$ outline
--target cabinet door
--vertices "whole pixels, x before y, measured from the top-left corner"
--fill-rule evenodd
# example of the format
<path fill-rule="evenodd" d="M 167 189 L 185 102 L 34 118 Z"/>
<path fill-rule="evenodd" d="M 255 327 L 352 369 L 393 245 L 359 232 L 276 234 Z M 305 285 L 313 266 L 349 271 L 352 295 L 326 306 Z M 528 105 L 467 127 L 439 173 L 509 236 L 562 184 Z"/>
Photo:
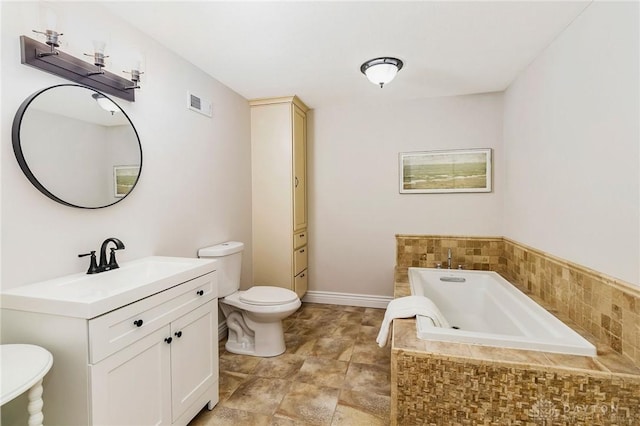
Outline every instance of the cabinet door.
<path fill-rule="evenodd" d="M 171 348 L 164 339 L 170 336 L 170 327 L 167 325 L 94 365 L 90 365 L 92 425 L 171 425 L 171 388 L 170 365 Z"/>
<path fill-rule="evenodd" d="M 171 371 L 173 388 L 172 397 L 173 422 L 217 380 L 218 375 L 217 314 L 217 301 L 212 301 L 172 322 L 171 327 L 171 332 L 173 339 L 171 346 Z M 212 406 L 218 401 L 211 401 Z"/>
<path fill-rule="evenodd" d="M 306 269 L 294 277 L 294 290 L 300 299 L 306 294 L 308 287 L 308 280 L 307 276 L 309 271 Z"/>
<path fill-rule="evenodd" d="M 306 119 L 304 113 L 294 105 L 293 110 L 293 147 L 294 169 L 294 194 L 293 198 L 294 216 L 294 231 L 301 230 L 307 226 L 306 192 Z"/>

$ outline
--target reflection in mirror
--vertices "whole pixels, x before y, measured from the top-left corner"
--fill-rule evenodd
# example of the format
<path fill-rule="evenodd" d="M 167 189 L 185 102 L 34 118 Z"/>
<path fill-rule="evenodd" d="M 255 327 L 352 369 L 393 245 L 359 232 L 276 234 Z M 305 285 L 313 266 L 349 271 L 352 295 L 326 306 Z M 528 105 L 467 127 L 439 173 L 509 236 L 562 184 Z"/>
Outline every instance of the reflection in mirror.
<path fill-rule="evenodd" d="M 13 122 L 13 141 L 14 151 L 22 169 L 32 183 L 47 196 L 65 205 L 87 208 L 99 208 L 108 206 L 120 201 L 129 194 L 138 181 L 142 163 L 142 150 L 136 130 L 124 111 L 108 97 L 92 89 L 83 86 L 67 84 L 47 88 L 29 97 L 20 107 Z"/>

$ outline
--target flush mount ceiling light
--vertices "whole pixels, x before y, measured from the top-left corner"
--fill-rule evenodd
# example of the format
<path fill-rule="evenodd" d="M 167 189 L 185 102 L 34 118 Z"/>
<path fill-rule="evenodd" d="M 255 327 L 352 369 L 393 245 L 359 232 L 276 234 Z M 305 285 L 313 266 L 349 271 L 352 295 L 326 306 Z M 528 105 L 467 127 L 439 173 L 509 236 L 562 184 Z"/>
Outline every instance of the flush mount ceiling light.
<path fill-rule="evenodd" d="M 112 116 L 114 113 L 119 111 L 119 107 L 112 101 L 108 98 L 98 93 L 91 94 L 91 96 L 98 104 L 102 109 L 111 113 Z"/>
<path fill-rule="evenodd" d="M 382 88 L 386 84 L 393 80 L 398 72 L 403 66 L 403 61 L 399 59 L 391 57 L 381 57 L 369 60 L 362 64 L 360 68 L 361 71 L 368 79 L 371 83 L 378 85 Z"/>

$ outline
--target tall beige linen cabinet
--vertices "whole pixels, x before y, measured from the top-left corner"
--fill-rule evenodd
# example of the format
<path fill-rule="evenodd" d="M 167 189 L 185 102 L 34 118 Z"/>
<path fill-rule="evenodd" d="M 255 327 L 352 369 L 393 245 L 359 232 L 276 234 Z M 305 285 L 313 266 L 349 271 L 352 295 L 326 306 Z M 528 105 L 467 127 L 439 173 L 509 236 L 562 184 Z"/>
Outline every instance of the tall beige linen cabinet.
<path fill-rule="evenodd" d="M 308 283 L 307 260 L 307 196 L 306 161 L 306 115 L 309 109 L 301 100 L 295 96 L 290 97 L 250 100 L 251 112 L 252 197 L 253 273 L 255 285 L 267 285 L 281 287 L 294 290 L 301 299 L 307 291 Z"/>

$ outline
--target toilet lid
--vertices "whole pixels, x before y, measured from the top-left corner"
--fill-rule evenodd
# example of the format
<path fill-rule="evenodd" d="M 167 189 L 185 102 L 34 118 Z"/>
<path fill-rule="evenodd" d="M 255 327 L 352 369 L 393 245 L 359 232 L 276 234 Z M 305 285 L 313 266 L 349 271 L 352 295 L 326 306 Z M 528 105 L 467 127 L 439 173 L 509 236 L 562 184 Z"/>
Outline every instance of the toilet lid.
<path fill-rule="evenodd" d="M 239 298 L 242 302 L 255 305 L 278 305 L 292 302 L 298 299 L 298 297 L 296 293 L 290 290 L 278 287 L 268 286 L 255 286 L 241 293 Z"/>

